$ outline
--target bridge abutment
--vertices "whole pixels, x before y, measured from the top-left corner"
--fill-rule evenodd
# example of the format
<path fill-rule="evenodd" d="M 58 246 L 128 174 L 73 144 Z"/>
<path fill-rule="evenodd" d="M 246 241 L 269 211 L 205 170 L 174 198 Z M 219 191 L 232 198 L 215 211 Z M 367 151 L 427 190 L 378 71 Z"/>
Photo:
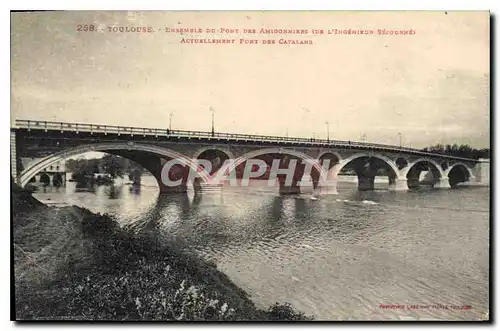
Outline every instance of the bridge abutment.
<path fill-rule="evenodd" d="M 16 135 L 15 131 L 11 130 L 10 133 L 10 147 L 11 167 L 11 175 L 14 180 L 16 180 L 18 176 L 17 167 L 17 160 L 18 162 L 17 156 Z"/>
<path fill-rule="evenodd" d="M 482 159 L 480 158 L 478 163 L 474 168 L 475 176 L 475 180 L 473 181 L 489 186 L 490 184 L 490 159 Z"/>

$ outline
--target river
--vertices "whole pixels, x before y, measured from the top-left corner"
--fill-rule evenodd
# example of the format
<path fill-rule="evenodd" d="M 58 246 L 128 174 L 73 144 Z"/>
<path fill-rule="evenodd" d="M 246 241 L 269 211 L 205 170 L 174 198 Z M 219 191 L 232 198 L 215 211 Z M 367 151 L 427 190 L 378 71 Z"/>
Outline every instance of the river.
<path fill-rule="evenodd" d="M 378 183 L 375 191 L 358 192 L 355 183 L 339 183 L 339 195 L 322 196 L 315 200 L 308 195 L 281 196 L 274 190 L 259 184 L 249 188 L 224 188 L 222 192 L 180 195 L 159 195 L 154 177 L 144 176 L 139 191 L 122 182 L 112 187 L 101 186 L 92 191 L 76 189 L 74 183 L 68 182 L 65 188 L 49 187 L 34 194 L 41 201 L 56 205 L 72 204 L 87 208 L 94 212 L 108 213 L 135 231 L 146 231 L 165 240 L 192 248 L 204 259 L 211 260 L 237 285 L 247 291 L 258 306 L 265 308 L 277 302 L 290 302 L 294 308 L 321 320 L 471 320 L 487 318 L 489 295 L 489 187 L 464 187 L 448 190 L 418 189 L 405 192 L 391 192 L 383 189 L 388 184 Z M 401 305 L 389 307 L 380 305 Z"/>

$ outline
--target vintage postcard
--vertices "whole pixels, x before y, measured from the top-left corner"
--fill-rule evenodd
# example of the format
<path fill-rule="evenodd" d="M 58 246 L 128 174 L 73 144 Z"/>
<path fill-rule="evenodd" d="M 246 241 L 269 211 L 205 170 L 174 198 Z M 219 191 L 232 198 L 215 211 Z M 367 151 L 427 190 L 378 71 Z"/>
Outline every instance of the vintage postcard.
<path fill-rule="evenodd" d="M 40 11 L 11 13 L 11 121 L 10 125 L 14 291 L 12 320 L 214 321 L 490 321 L 490 12 L 484 11 Z"/>

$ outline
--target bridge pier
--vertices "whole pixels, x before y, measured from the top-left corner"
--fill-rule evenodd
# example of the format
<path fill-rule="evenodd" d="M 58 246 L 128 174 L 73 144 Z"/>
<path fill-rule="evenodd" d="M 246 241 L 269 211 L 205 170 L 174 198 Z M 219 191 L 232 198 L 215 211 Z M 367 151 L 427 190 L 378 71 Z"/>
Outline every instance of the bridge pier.
<path fill-rule="evenodd" d="M 292 185 L 285 185 L 280 183 L 279 192 L 281 194 L 299 194 L 301 193 L 300 186 L 299 186 L 296 181 L 295 183 L 292 183 Z"/>
<path fill-rule="evenodd" d="M 196 178 L 193 184 L 193 189 L 195 193 L 196 194 L 204 192 L 217 192 L 219 193 L 223 191 L 223 185 L 222 183 L 208 182 L 203 183 L 201 182 L 200 178 Z"/>
<path fill-rule="evenodd" d="M 337 183 L 336 181 L 334 182 L 330 182 L 329 185 L 319 186 L 314 190 L 314 194 L 317 195 L 336 195 L 338 194 L 337 187 Z"/>
<path fill-rule="evenodd" d="M 286 181 L 286 176 L 280 175 L 278 175 L 279 191 L 280 194 L 299 194 L 301 193 L 301 189 L 299 183 L 299 181 L 295 178 L 294 177 L 289 185 Z"/>
<path fill-rule="evenodd" d="M 304 194 L 305 193 L 313 193 L 315 184 L 310 174 L 303 174 L 303 175 L 298 184 L 300 184 L 300 192 Z"/>
<path fill-rule="evenodd" d="M 188 189 L 187 190 L 187 185 L 179 185 L 170 187 L 165 185 L 160 181 L 158 181 L 160 193 L 162 194 L 179 193 L 186 193 Z"/>
<path fill-rule="evenodd" d="M 323 178 L 320 174 L 320 177 L 315 185 L 314 194 L 321 195 L 334 195 L 338 194 L 337 188 L 338 180 L 338 173 L 341 168 L 344 164 L 336 163 L 333 167 L 329 169 L 326 175 L 326 178 Z"/>
<path fill-rule="evenodd" d="M 359 176 L 358 174 L 358 190 L 361 191 L 374 190 L 375 185 L 374 184 L 375 176 L 371 177 L 363 176 Z"/>
<path fill-rule="evenodd" d="M 219 183 L 202 183 L 200 178 L 196 178 L 192 184 L 192 190 L 197 194 L 204 192 L 222 192 L 223 188 L 223 185 Z M 174 186 L 167 186 L 159 179 L 158 183 L 160 190 L 160 194 L 165 194 L 186 193 L 191 187 L 185 180 L 182 184 Z"/>
<path fill-rule="evenodd" d="M 409 188 L 413 188 L 418 187 L 420 186 L 420 182 L 418 177 L 411 177 L 407 179 L 407 185 Z"/>
<path fill-rule="evenodd" d="M 433 187 L 435 188 L 442 189 L 448 189 L 451 187 L 449 182 L 449 178 L 447 177 L 442 177 L 437 180 Z"/>
<path fill-rule="evenodd" d="M 389 190 L 392 191 L 406 191 L 409 189 L 408 184 L 408 182 L 406 178 L 389 178 Z"/>

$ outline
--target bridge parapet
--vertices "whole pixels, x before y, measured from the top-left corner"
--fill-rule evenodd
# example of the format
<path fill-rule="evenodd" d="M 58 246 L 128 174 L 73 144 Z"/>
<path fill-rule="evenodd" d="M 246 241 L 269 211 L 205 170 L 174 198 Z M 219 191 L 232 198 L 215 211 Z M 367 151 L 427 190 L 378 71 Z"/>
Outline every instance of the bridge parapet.
<path fill-rule="evenodd" d="M 209 140 L 216 140 L 233 143 L 244 142 L 249 143 L 253 142 L 258 143 L 273 143 L 288 146 L 303 146 L 323 148 L 331 148 L 368 149 L 376 151 L 385 151 L 451 159 L 473 162 L 478 162 L 476 160 L 426 152 L 414 148 L 367 142 L 335 140 L 329 139 L 320 139 L 300 137 L 288 137 L 216 132 L 200 131 L 174 130 L 154 128 L 132 127 L 118 126 L 97 124 L 75 123 L 71 123 L 48 121 L 20 120 L 16 120 L 14 129 L 37 130 L 41 130 L 45 132 L 53 131 L 64 132 L 82 133 L 123 136 L 121 135 L 151 137 L 165 137 L 183 139 L 189 139 L 193 138 Z"/>

